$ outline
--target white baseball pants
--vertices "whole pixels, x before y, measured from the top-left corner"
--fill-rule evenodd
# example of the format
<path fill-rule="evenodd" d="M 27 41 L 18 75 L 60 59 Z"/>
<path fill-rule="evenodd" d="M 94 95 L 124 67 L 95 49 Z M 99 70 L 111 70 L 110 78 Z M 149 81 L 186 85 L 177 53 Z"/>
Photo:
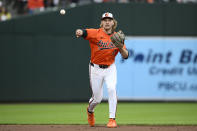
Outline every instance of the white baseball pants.
<path fill-rule="evenodd" d="M 92 89 L 92 96 L 89 101 L 89 105 L 88 109 L 90 112 L 94 112 L 94 108 L 97 107 L 95 106 L 101 102 L 103 95 L 103 83 L 105 82 L 108 91 L 108 95 L 109 111 L 109 118 L 115 118 L 116 116 L 117 97 L 116 92 L 117 74 L 117 72 L 115 64 L 110 65 L 108 68 L 103 69 L 99 67 L 99 65 L 94 64 L 94 66 L 93 66 L 89 64 L 89 69 L 90 81 L 90 85 Z"/>

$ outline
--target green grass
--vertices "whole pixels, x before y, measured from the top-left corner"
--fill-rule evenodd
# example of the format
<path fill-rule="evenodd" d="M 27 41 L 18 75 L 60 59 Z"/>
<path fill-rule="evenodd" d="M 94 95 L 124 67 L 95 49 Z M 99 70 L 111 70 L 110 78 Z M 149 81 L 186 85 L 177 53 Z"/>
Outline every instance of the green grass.
<path fill-rule="evenodd" d="M 86 111 L 87 103 L 63 103 L 59 104 L 0 104 L 0 124 L 87 124 Z M 117 123 L 120 125 L 132 124 L 135 125 L 197 125 L 197 103 L 118 103 L 117 114 Z M 96 124 L 106 124 L 108 121 L 108 103 L 103 103 L 98 105 L 95 110 Z"/>

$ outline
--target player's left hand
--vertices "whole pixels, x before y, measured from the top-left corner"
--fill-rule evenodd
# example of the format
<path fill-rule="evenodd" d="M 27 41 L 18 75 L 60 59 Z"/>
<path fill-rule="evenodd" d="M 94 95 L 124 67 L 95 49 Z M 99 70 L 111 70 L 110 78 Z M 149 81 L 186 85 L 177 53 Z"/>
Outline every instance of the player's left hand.
<path fill-rule="evenodd" d="M 124 44 L 125 37 L 124 33 L 120 30 L 119 31 L 111 36 L 111 40 L 116 47 L 120 49 L 121 48 L 123 48 Z"/>

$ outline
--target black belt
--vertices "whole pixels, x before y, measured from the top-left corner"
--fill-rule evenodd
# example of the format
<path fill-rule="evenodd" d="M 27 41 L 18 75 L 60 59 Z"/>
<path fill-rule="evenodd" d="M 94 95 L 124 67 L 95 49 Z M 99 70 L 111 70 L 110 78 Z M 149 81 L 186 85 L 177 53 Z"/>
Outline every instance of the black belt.
<path fill-rule="evenodd" d="M 100 68 L 104 69 L 110 67 L 107 65 L 99 65 Z M 90 65 L 94 67 L 94 65 L 91 61 L 90 64 Z"/>

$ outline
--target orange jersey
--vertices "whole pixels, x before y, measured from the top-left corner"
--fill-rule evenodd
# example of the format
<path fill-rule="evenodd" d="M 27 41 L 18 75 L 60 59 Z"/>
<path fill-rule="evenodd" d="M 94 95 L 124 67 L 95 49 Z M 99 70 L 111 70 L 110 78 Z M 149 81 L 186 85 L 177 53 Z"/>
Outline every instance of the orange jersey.
<path fill-rule="evenodd" d="M 39 8 L 44 7 L 44 0 L 28 0 L 28 8 L 31 9 Z"/>
<path fill-rule="evenodd" d="M 110 37 L 114 34 L 109 35 L 104 32 L 102 28 L 98 28 L 100 29 L 86 29 L 87 32 L 87 36 L 84 38 L 87 40 L 89 40 L 91 51 L 91 62 L 95 64 L 104 65 L 110 65 L 114 63 L 115 61 L 115 56 L 118 54 L 119 50 L 116 46 L 112 43 Z M 124 44 L 124 48 L 126 48 L 125 46 Z"/>

